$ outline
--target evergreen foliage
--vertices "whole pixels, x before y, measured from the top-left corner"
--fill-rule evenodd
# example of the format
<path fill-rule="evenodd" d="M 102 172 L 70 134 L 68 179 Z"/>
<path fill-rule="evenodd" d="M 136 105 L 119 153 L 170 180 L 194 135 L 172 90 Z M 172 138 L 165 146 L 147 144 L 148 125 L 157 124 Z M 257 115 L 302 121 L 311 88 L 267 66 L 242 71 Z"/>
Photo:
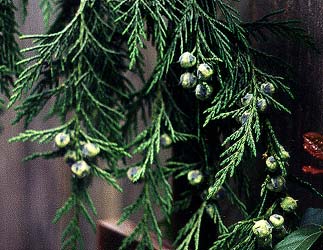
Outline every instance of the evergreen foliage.
<path fill-rule="evenodd" d="M 0 1 L 8 6 L 10 13 L 0 12 L 0 27 L 4 21 L 9 38 L 5 39 L 7 47 L 1 46 L 0 63 L 1 90 L 7 93 L 8 78 L 18 67 L 23 69 L 15 82 L 8 106 L 13 106 L 17 113 L 14 123 L 24 121 L 26 127 L 50 103 L 49 117 L 58 117 L 62 125 L 45 130 L 26 130 L 10 141 L 35 141 L 41 143 L 56 142 L 57 148 L 49 152 L 36 152 L 25 159 L 62 157 L 71 168 L 71 196 L 57 212 L 53 222 L 57 222 L 65 215 L 71 215 L 62 235 L 62 249 L 82 249 L 84 245 L 79 221 L 83 218 L 95 228 L 96 209 L 87 190 L 94 175 L 121 191 L 116 179 L 127 176 L 133 182 L 143 182 L 142 192 L 133 204 L 125 208 L 120 223 L 141 210 L 141 218 L 133 232 L 124 242 L 120 249 L 126 249 L 133 241 L 140 240 L 137 249 L 154 249 L 150 232 L 155 232 L 160 248 L 164 235 L 157 217 L 158 207 L 169 224 L 173 215 L 182 209 L 186 213 L 193 209 L 193 213 L 178 233 L 175 244 L 178 250 L 225 249 L 256 249 L 261 242 L 253 232 L 254 221 L 268 218 L 275 212 L 285 213 L 279 203 L 286 195 L 285 187 L 279 187 L 275 178 L 279 176 L 284 180 L 287 175 L 288 153 L 279 142 L 272 125 L 270 113 L 290 112 L 281 99 L 275 96 L 273 92 L 280 92 L 285 97 L 293 97 L 287 82 L 281 75 L 276 75 L 268 63 L 273 57 L 259 50 L 254 44 L 268 38 L 268 32 L 281 37 L 304 40 L 309 47 L 313 44 L 295 21 L 278 21 L 275 16 L 282 12 L 275 12 L 255 21 L 243 23 L 233 1 L 215 0 L 133 0 L 82 0 L 78 1 L 64 0 L 57 1 L 43 0 L 39 2 L 46 23 L 50 22 L 53 10 L 57 9 L 55 19 L 46 34 L 24 35 L 20 39 L 32 39 L 34 45 L 21 51 L 26 55 L 15 67 L 15 62 L 19 55 L 14 38 L 16 24 L 12 18 L 14 9 L 10 1 Z M 266 156 L 274 156 L 278 168 L 263 178 L 258 204 L 250 207 L 251 177 L 247 170 L 252 161 L 261 155 L 259 145 L 267 145 Z M 208 85 L 211 96 L 203 102 L 194 97 L 194 92 L 183 88 L 177 84 L 185 71 L 195 73 L 198 67 L 198 84 Z M 240 212 L 242 219 L 232 225 L 227 225 L 221 210 L 221 197 L 222 193 Z M 151 76 L 147 79 L 143 77 L 145 62 L 142 52 L 146 47 L 150 40 L 157 53 L 156 65 Z M 196 57 L 196 64 L 185 70 L 176 62 L 184 52 L 189 52 Z M 202 229 L 208 220 L 217 228 L 212 234 L 212 242 L 200 242 Z M 184 184 L 185 190 L 174 200 L 169 177 Z M 158 154 L 164 146 L 173 146 L 173 154 L 164 166 Z M 120 167 L 117 162 L 122 159 L 125 163 L 132 155 L 140 155 L 140 161 Z M 139 89 L 125 74 L 129 70 L 143 82 Z M 137 121 L 143 117 L 146 127 L 139 132 Z M 209 75 L 205 76 L 199 65 L 205 63 L 209 68 Z M 199 179 L 191 173 L 197 169 L 203 176 Z M 104 160 L 104 166 L 99 166 L 98 157 Z"/>
<path fill-rule="evenodd" d="M 17 25 L 15 18 L 15 14 L 16 8 L 11 0 L 1 0 L 0 3 L 0 60 L 0 94 L 3 94 L 0 97 L 0 114 L 2 114 L 4 110 L 3 104 L 5 103 L 4 97 L 9 97 L 10 93 L 10 87 L 13 84 L 14 78 L 19 70 L 19 67 L 16 66 L 16 62 L 20 59 L 20 50 L 15 38 L 17 34 L 18 36 Z M 0 124 L 0 133 L 3 127 Z"/>
<path fill-rule="evenodd" d="M 8 0 L 0 0 L 0 7 L 1 10 L 0 15 L 0 93 L 4 94 L 5 96 L 9 97 L 9 87 L 12 85 L 13 79 L 18 69 L 16 66 L 16 62 L 20 57 L 19 48 L 15 39 L 15 37 L 18 33 L 17 28 L 17 24 L 15 20 L 15 11 L 16 9 L 12 1 Z M 0 99 L 0 104 L 4 102 Z"/>

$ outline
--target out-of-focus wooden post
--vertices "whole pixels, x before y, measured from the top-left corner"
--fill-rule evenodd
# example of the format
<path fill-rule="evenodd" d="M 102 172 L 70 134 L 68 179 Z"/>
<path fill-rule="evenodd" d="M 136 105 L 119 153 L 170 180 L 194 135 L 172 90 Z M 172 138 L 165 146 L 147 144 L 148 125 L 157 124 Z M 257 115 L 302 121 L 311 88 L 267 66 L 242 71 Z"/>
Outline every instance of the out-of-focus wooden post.
<path fill-rule="evenodd" d="M 123 239 L 131 234 L 135 227 L 135 224 L 129 221 L 126 221 L 120 225 L 117 225 L 117 221 L 113 220 L 99 220 L 97 226 L 97 234 L 98 250 L 118 250 L 122 243 Z M 173 250 L 169 242 L 164 241 L 163 244 L 162 250 Z M 152 237 L 155 250 L 159 250 L 158 243 L 156 236 L 152 233 Z M 128 250 L 134 250 L 137 244 L 138 243 L 134 243 L 128 246 Z"/>

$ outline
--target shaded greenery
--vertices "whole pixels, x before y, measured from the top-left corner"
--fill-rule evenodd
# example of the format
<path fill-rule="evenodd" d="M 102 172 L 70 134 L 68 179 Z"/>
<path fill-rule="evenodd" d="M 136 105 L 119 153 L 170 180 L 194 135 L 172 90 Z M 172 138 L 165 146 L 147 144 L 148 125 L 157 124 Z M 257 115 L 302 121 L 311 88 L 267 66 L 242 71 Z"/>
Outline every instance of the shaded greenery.
<path fill-rule="evenodd" d="M 9 98 L 9 88 L 13 82 L 13 78 L 17 73 L 18 69 L 16 65 L 17 60 L 19 60 L 20 56 L 19 49 L 18 45 L 14 37 L 19 34 L 17 28 L 17 24 L 15 20 L 15 13 L 16 9 L 12 1 L 8 0 L 2 0 L 0 3 L 0 7 L 1 11 L 0 16 L 0 69 L 0 92 Z M 0 100 L 2 103 L 3 101 L 1 98 Z"/>
<path fill-rule="evenodd" d="M 65 214 L 72 214 L 62 236 L 62 249 L 82 249 L 84 245 L 79 219 L 84 218 L 94 227 L 95 207 L 88 193 L 88 188 L 94 175 L 121 191 L 116 180 L 135 170 L 129 181 L 143 183 L 142 192 L 132 205 L 125 208 L 120 223 L 141 210 L 141 217 L 134 231 L 124 242 L 120 249 L 126 249 L 134 241 L 140 240 L 137 249 L 154 249 L 150 232 L 155 232 L 160 249 L 164 235 L 157 217 L 158 207 L 167 222 L 171 224 L 173 213 L 190 214 L 175 240 L 176 249 L 257 249 L 257 239 L 252 230 L 254 220 L 267 219 L 275 212 L 284 213 L 278 204 L 286 195 L 286 189 L 274 192 L 267 189 L 272 178 L 287 176 L 287 152 L 276 137 L 269 113 L 291 113 L 282 100 L 274 95 L 275 90 L 284 97 L 293 97 L 287 82 L 282 75 L 276 75 L 257 61 L 267 59 L 259 49 L 254 48 L 254 39 L 261 44 L 264 30 L 278 36 L 305 41 L 311 47 L 312 42 L 294 20 L 278 21 L 274 19 L 279 12 L 270 14 L 259 20 L 243 23 L 233 1 L 215 0 L 152 0 L 116 1 L 82 0 L 78 1 L 64 0 L 57 1 L 43 0 L 40 3 L 45 23 L 49 23 L 54 9 L 58 10 L 54 21 L 45 34 L 23 35 L 20 39 L 32 39 L 34 46 L 21 50 L 26 56 L 17 64 L 23 69 L 15 82 L 8 106 L 13 107 L 17 113 L 14 123 L 24 121 L 26 128 L 47 104 L 52 103 L 46 117 L 58 117 L 62 125 L 46 130 L 26 130 L 10 141 L 36 141 L 40 143 L 52 143 L 58 134 L 68 135 L 71 142 L 50 152 L 33 153 L 26 159 L 63 157 L 72 170 L 75 162 L 85 161 L 90 170 L 86 176 L 79 176 L 74 171 L 71 180 L 71 194 L 67 201 L 57 212 L 53 222 L 58 222 Z M 214 89 L 209 100 L 201 101 L 196 98 L 193 91 L 184 89 L 177 84 L 185 71 L 196 73 L 196 65 L 187 70 L 181 69 L 177 61 L 184 52 L 189 52 L 196 57 L 197 65 L 207 63 L 215 75 L 204 81 Z M 278 166 L 274 172 L 267 171 L 259 191 L 259 203 L 250 205 L 250 192 L 256 196 L 248 166 L 263 153 L 258 145 L 267 145 L 266 157 L 275 156 Z M 225 221 L 220 200 L 221 193 L 236 207 L 242 219 L 228 226 Z M 157 53 L 156 65 L 147 80 L 144 76 L 145 64 L 143 53 L 150 41 Z M 168 162 L 163 164 L 159 155 L 164 145 L 162 139 L 167 134 L 174 150 Z M 215 232 L 209 232 L 211 242 L 199 240 L 204 236 L 201 232 L 209 219 L 216 228 Z M 170 176 L 184 184 L 174 200 L 170 180 Z M 84 150 L 86 142 L 95 145 L 99 150 L 96 157 L 90 158 Z M 191 170 L 198 170 L 203 176 L 203 182 L 195 183 L 187 178 Z M 126 74 L 129 70 L 142 81 L 139 88 Z M 139 155 L 139 160 L 131 165 L 126 162 L 128 157 Z M 140 132 L 138 122 L 142 118 L 146 126 Z M 248 94 L 253 97 L 244 104 L 242 99 Z M 259 105 L 259 100 L 269 106 L 270 110 Z M 104 166 L 99 166 L 97 158 L 104 159 Z M 120 159 L 126 163 L 124 167 L 119 165 Z M 7 67 L 15 68 L 14 62 Z"/>

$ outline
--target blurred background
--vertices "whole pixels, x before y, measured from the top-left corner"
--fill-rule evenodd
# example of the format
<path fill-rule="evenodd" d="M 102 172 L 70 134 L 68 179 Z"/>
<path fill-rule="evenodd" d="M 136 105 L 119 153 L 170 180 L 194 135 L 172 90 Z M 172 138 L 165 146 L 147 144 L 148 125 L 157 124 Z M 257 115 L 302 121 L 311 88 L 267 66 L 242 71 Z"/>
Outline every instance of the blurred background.
<path fill-rule="evenodd" d="M 0 135 L 0 249 L 7 250 L 44 250 L 59 249 L 60 239 L 60 233 L 64 225 L 64 220 L 57 225 L 51 223 L 57 208 L 61 206 L 68 196 L 70 188 L 70 171 L 66 171 L 67 167 L 61 159 L 47 161 L 37 160 L 30 162 L 22 162 L 22 158 L 32 152 L 44 150 L 44 146 L 31 143 L 20 143 L 8 144 L 8 139 L 23 130 L 22 124 L 10 126 L 15 114 L 13 110 L 10 110 L 0 117 L 0 122 L 3 126 L 3 131 Z M 323 132 L 323 55 L 312 52 L 293 42 L 275 40 L 275 44 L 263 42 L 264 48 L 286 59 L 293 67 L 297 81 L 293 87 L 296 98 L 290 105 L 293 111 L 293 116 L 281 117 L 278 122 L 282 124 L 280 132 L 281 137 L 292 157 L 290 171 L 297 175 L 301 175 L 322 191 L 322 176 L 303 176 L 301 169 L 302 164 L 309 164 L 314 161 L 302 151 L 302 134 L 308 131 Z M 244 20 L 256 19 L 268 12 L 282 8 L 286 8 L 287 12 L 281 18 L 299 18 L 307 32 L 312 35 L 319 49 L 322 49 L 323 33 L 323 1 L 285 0 L 244 0 L 239 5 Z M 140 187 L 130 184 L 127 180 L 121 181 L 124 191 L 123 195 L 95 178 L 91 188 L 91 193 L 98 210 L 99 218 L 118 218 L 122 211 L 123 207 L 135 199 Z M 21 34 L 32 34 L 44 32 L 43 24 L 37 0 L 29 0 L 28 16 L 24 24 L 20 28 Z M 43 129 L 55 126 L 57 124 L 55 120 L 44 121 L 43 116 L 39 116 L 31 125 L 31 129 Z M 86 249 L 96 249 L 95 236 L 85 222 L 84 227 L 86 242 Z M 149 48 L 146 52 L 147 75 L 154 63 L 154 50 Z M 322 202 L 308 194 L 302 198 L 308 200 L 313 207 L 322 207 Z M 304 196 L 304 190 L 294 188 L 295 197 Z M 22 47 L 30 45 L 30 41 L 24 41 L 20 43 Z M 21 22 L 20 12 L 17 11 L 17 19 Z M 16 0 L 16 5 L 19 10 L 20 0 Z M 171 152 L 167 151 L 162 152 L 165 156 Z"/>

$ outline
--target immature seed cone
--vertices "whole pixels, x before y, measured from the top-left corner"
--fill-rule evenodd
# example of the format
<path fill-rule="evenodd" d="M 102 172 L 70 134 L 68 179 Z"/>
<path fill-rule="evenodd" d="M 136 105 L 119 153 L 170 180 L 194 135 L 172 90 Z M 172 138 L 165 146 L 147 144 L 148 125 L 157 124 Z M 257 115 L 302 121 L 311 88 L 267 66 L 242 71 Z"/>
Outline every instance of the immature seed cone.
<path fill-rule="evenodd" d="M 136 174 L 139 172 L 140 168 L 141 167 L 132 167 L 130 168 L 129 168 L 127 172 L 127 176 L 130 181 L 134 183 L 138 181 L 138 180 L 135 179 Z"/>
<path fill-rule="evenodd" d="M 289 196 L 287 196 L 281 201 L 280 205 L 282 209 L 286 212 L 293 212 L 297 207 L 297 200 L 296 200 Z"/>
<path fill-rule="evenodd" d="M 161 135 L 160 139 L 160 143 L 162 147 L 166 148 L 170 146 L 171 146 L 172 142 L 172 141 L 171 137 L 167 134 L 162 134 L 164 135 Z"/>
<path fill-rule="evenodd" d="M 203 63 L 199 65 L 198 64 L 197 72 L 197 76 L 199 80 L 206 80 L 210 78 L 213 74 L 214 72 L 210 65 L 206 64 L 207 63 Z"/>
<path fill-rule="evenodd" d="M 81 160 L 82 161 L 78 161 L 71 166 L 71 170 L 75 175 L 75 176 L 79 178 L 83 178 L 89 175 L 90 173 L 90 167 L 85 161 Z"/>
<path fill-rule="evenodd" d="M 189 68 L 195 65 L 196 63 L 196 58 L 192 53 L 188 52 L 184 52 L 180 57 L 179 60 L 180 66 L 183 68 Z"/>
<path fill-rule="evenodd" d="M 180 77 L 180 85 L 184 88 L 194 88 L 196 86 L 197 80 L 196 76 L 192 73 L 188 72 L 183 73 Z"/>
<path fill-rule="evenodd" d="M 284 190 L 286 185 L 286 181 L 282 176 L 279 176 L 271 178 L 269 183 L 267 183 L 267 189 L 273 192 L 280 192 Z"/>
<path fill-rule="evenodd" d="M 268 237 L 272 232 L 272 227 L 268 222 L 267 220 L 261 220 L 253 222 L 255 223 L 253 227 L 252 228 L 253 233 L 258 237 L 261 238 Z"/>
<path fill-rule="evenodd" d="M 271 95 L 275 93 L 275 87 L 272 83 L 269 82 L 261 84 L 261 87 L 260 88 L 262 92 L 266 94 Z"/>
<path fill-rule="evenodd" d="M 100 148 L 95 144 L 91 143 L 85 143 L 82 148 L 82 154 L 87 157 L 93 157 L 97 156 L 100 152 Z"/>
<path fill-rule="evenodd" d="M 266 99 L 262 98 L 258 98 L 260 99 L 257 99 L 256 107 L 258 111 L 263 112 L 265 112 L 267 109 L 268 105 Z"/>
<path fill-rule="evenodd" d="M 201 100 L 205 100 L 209 98 L 213 92 L 213 90 L 212 86 L 211 86 L 205 82 L 202 83 L 197 85 L 195 90 L 195 94 L 198 99 Z"/>
<path fill-rule="evenodd" d="M 275 229 L 279 229 L 283 227 L 284 223 L 284 217 L 278 214 L 274 214 L 270 216 L 269 220 L 272 225 Z"/>
<path fill-rule="evenodd" d="M 63 148 L 67 146 L 70 142 L 70 135 L 66 133 L 61 132 L 63 133 L 58 133 L 55 137 L 55 143 L 58 148 Z"/>
<path fill-rule="evenodd" d="M 203 175 L 200 170 L 192 170 L 188 172 L 187 177 L 188 180 L 191 185 L 196 185 L 200 184 L 203 180 Z"/>
<path fill-rule="evenodd" d="M 276 160 L 274 156 L 269 156 L 266 160 L 266 165 L 268 170 L 272 172 L 276 171 L 278 167 L 277 161 Z"/>

